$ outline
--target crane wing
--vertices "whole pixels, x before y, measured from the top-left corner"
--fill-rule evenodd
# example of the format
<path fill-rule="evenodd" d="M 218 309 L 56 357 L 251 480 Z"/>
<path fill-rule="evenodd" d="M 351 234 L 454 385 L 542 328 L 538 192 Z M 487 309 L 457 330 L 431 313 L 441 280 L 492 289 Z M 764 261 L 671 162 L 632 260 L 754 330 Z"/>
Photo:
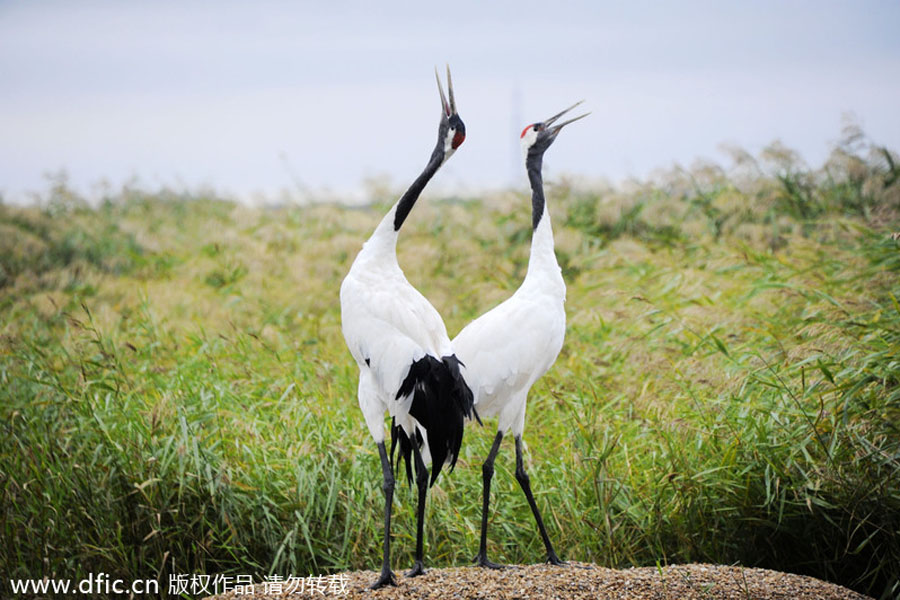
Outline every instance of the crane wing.
<path fill-rule="evenodd" d="M 466 326 L 451 343 L 455 353 L 466 366 L 465 375 L 475 394 L 477 404 L 480 397 L 525 390 L 553 364 L 562 346 L 565 328 L 564 310 L 548 310 L 544 303 L 514 296 Z"/>
<path fill-rule="evenodd" d="M 362 281 L 350 273 L 341 286 L 342 328 L 347 345 L 358 364 L 367 366 L 373 372 L 378 386 L 386 396 L 393 398 L 407 374 L 411 364 L 429 354 L 439 359 L 450 351 L 450 344 L 443 321 L 432 305 L 401 276 L 401 280 L 381 278 L 378 282 Z"/>

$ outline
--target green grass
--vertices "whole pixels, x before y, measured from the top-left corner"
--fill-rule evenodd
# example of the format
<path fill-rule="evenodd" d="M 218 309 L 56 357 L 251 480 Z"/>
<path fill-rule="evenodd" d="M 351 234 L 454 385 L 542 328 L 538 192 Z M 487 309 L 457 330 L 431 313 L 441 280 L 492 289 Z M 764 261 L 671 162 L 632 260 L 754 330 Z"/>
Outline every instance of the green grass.
<path fill-rule="evenodd" d="M 566 344 L 554 368 L 532 389 L 525 435 L 532 484 L 560 556 L 617 567 L 697 561 L 743 564 L 811 574 L 884 598 L 900 594 L 900 246 L 887 235 L 898 226 L 900 195 L 895 156 L 878 148 L 863 153 L 847 142 L 822 170 L 810 170 L 777 144 L 757 158 L 743 156 L 731 173 L 709 164 L 614 189 L 559 182 L 547 188 L 558 251 L 568 286 Z M 379 462 L 356 404 L 356 371 L 340 333 L 338 289 L 351 261 L 386 207 L 352 209 L 326 205 L 252 209 L 210 197 L 122 190 L 92 208 L 59 182 L 34 207 L 0 206 L 0 571 L 3 577 L 79 577 L 99 570 L 127 580 L 174 573 L 301 574 L 376 567 L 380 556 L 382 492 Z M 425 195 L 403 232 L 398 254 L 408 277 L 443 314 L 451 334 L 513 291 L 526 271 L 530 220 L 528 195 L 511 193 L 450 203 Z M 432 488 L 426 526 L 426 553 L 430 565 L 469 564 L 477 549 L 482 469 L 494 428 L 469 428 L 457 469 Z M 515 481 L 513 445 L 505 443 L 497 460 L 489 543 L 493 560 L 539 562 L 544 552 L 526 502 Z M 404 485 L 395 495 L 394 568 L 410 566 L 414 542 L 414 492 Z"/>

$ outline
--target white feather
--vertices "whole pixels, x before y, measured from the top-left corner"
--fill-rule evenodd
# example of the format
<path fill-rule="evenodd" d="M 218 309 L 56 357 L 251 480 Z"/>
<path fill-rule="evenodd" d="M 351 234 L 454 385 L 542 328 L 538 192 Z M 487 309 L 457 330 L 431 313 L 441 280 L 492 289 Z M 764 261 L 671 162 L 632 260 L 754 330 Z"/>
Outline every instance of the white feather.
<path fill-rule="evenodd" d="M 450 341 L 439 313 L 408 281 L 397 263 L 395 247 L 397 232 L 392 229 L 396 205 L 385 217 L 357 256 L 342 284 L 340 293 L 342 329 L 347 344 L 360 369 L 359 402 L 371 434 L 377 443 L 384 440 L 383 414 L 387 411 L 410 436 L 419 425 L 408 413 L 412 396 L 395 400 L 395 395 L 409 371 L 410 365 L 427 354 L 439 359 L 451 353 Z M 431 460 L 425 435 L 424 459 Z"/>
<path fill-rule="evenodd" d="M 562 347 L 565 333 L 565 286 L 555 257 L 549 215 L 546 210 L 534 235 L 528 272 L 521 286 L 510 298 L 467 325 L 452 341 L 452 349 L 465 366 L 464 375 L 474 394 L 476 410 L 481 417 L 499 416 L 498 430 L 505 433 L 512 429 L 515 435 L 521 435 L 524 427 L 525 403 L 529 389 L 554 363 Z"/>

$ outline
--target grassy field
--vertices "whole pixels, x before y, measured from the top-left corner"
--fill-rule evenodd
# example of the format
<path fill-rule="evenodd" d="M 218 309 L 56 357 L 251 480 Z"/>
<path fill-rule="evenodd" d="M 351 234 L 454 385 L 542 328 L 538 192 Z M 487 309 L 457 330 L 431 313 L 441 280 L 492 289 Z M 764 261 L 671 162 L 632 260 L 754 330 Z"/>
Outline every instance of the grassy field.
<path fill-rule="evenodd" d="M 548 198 L 568 292 L 566 343 L 554 367 L 531 391 L 525 436 L 532 484 L 560 556 L 614 567 L 689 562 L 739 563 L 815 575 L 882 598 L 900 594 L 900 246 L 889 235 L 900 227 L 900 174 L 895 155 L 850 136 L 822 169 L 812 170 L 778 144 L 756 157 L 738 153 L 729 172 L 708 163 L 615 188 L 549 178 Z M 31 208 L 0 205 L 0 569 L 2 577 L 73 577 L 104 571 L 127 580 L 181 573 L 303 574 L 376 567 L 380 556 L 382 492 L 377 454 L 356 404 L 356 369 L 341 337 L 338 288 L 359 248 L 394 198 L 389 193 L 360 209 L 326 205 L 253 208 L 208 196 L 121 189 L 92 208 L 59 181 Z M 525 273 L 530 232 L 529 195 L 513 191 L 482 198 L 435 198 L 426 193 L 402 232 L 398 257 L 409 279 L 437 306 L 452 334 L 514 290 Z M 495 431 L 492 423 L 468 429 L 458 467 L 432 489 L 425 528 L 428 565 L 467 565 L 477 551 L 482 463 Z M 544 551 L 525 500 L 515 481 L 512 444 L 498 455 L 489 550 L 493 559 L 513 563 L 541 561 Z M 409 567 L 414 545 L 414 491 L 403 485 L 395 495 L 394 568 Z"/>

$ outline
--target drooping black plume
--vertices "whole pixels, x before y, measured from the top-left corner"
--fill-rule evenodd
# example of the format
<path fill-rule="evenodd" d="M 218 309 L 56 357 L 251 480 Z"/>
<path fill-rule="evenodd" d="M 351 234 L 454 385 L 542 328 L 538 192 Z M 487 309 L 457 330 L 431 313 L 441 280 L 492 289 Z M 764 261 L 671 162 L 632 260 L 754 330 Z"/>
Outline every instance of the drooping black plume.
<path fill-rule="evenodd" d="M 430 485 L 433 485 L 444 464 L 449 460 L 451 472 L 455 465 L 461 446 L 466 418 L 478 417 L 474 410 L 473 395 L 459 369 L 460 362 L 454 354 L 440 359 L 427 355 L 413 363 L 395 398 L 398 399 L 413 394 L 409 413 L 425 430 L 432 459 Z M 402 427 L 392 423 L 391 457 L 393 462 L 395 448 L 399 445 L 398 461 L 402 457 L 406 464 L 407 480 L 412 483 L 412 458 L 413 442 L 421 449 L 423 441 L 417 430 L 415 440 L 411 440 Z"/>
<path fill-rule="evenodd" d="M 412 484 L 413 479 L 412 464 L 412 454 L 413 446 L 412 442 L 406 434 L 402 427 L 395 424 L 395 419 L 392 417 L 391 428 L 391 463 L 396 471 L 400 458 L 404 461 L 407 480 L 408 484 Z M 415 431 L 416 445 L 421 448 L 423 442 L 420 433 Z M 399 445 L 399 452 L 395 462 L 395 450 Z"/>

